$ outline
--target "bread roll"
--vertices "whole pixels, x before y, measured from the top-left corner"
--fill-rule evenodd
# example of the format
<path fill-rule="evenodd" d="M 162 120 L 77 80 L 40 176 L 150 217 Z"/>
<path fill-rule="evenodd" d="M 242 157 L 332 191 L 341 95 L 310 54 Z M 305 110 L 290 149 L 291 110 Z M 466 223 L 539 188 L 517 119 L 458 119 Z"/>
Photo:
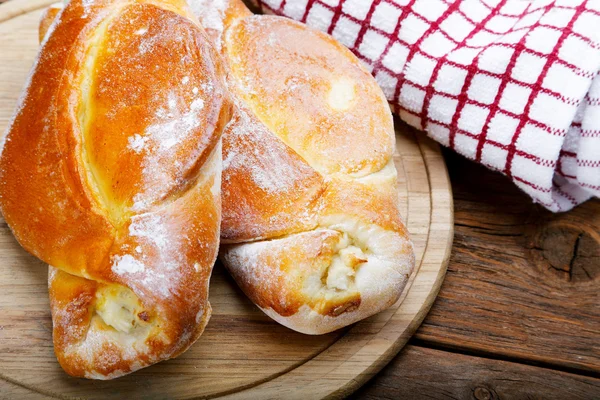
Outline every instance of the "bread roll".
<path fill-rule="evenodd" d="M 223 210 L 221 259 L 245 294 L 269 316 L 289 328 L 309 334 L 323 334 L 348 325 L 389 307 L 397 301 L 414 266 L 413 247 L 399 213 L 395 166 L 392 159 L 395 143 L 392 116 L 384 96 L 374 80 L 350 51 L 327 35 L 285 18 L 251 14 L 239 0 L 191 0 L 190 5 L 223 57 L 229 73 L 228 83 L 235 102 L 234 116 L 224 132 Z"/>
<path fill-rule="evenodd" d="M 38 58 L 5 139 L 0 159 L 0 208 L 19 243 L 32 254 L 50 264 L 49 285 L 55 352 L 62 367 L 73 376 L 100 379 L 114 378 L 182 353 L 201 335 L 212 311 L 208 299 L 209 280 L 217 252 L 220 230 L 221 134 L 232 113 L 223 70 L 207 37 L 183 0 L 142 0 L 134 2 L 122 0 L 73 0 L 59 13 L 50 27 L 51 11 L 42 19 L 40 36 L 44 38 Z"/>

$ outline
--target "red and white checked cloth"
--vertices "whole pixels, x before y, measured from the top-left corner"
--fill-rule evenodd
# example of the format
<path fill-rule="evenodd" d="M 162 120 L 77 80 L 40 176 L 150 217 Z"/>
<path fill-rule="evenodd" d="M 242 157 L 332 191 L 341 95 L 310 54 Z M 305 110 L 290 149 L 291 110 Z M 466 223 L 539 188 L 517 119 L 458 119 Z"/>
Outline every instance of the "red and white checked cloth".
<path fill-rule="evenodd" d="M 507 175 L 537 202 L 554 211 L 565 211 L 600 193 L 600 0 L 254 0 L 263 12 L 287 16 L 331 34 L 354 52 L 374 75 L 396 112 L 409 124 L 428 133 L 435 140 L 478 162 Z"/>

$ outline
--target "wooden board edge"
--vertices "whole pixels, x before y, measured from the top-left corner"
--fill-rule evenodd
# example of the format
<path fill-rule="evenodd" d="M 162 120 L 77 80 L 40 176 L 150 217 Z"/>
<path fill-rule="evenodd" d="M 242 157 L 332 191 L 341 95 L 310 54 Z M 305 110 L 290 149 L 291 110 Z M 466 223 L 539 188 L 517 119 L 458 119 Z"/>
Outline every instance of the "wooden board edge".
<path fill-rule="evenodd" d="M 15 0 L 0 4 L 0 23 L 4 22 L 8 20 L 38 9 L 46 7 L 56 2 L 55 0 L 29 0 L 25 1 L 19 0 Z"/>

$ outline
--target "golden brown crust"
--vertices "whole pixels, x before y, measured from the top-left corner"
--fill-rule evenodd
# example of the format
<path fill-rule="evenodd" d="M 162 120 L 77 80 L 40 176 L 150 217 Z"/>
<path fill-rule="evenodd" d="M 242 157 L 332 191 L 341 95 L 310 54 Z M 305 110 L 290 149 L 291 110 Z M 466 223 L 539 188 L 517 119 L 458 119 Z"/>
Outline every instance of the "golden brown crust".
<path fill-rule="evenodd" d="M 325 333 L 347 325 L 391 306 L 398 298 L 414 265 L 412 245 L 399 213 L 395 182 L 396 172 L 391 158 L 394 147 L 393 123 L 387 102 L 375 81 L 350 52 L 330 37 L 291 20 L 268 16 L 253 16 L 236 0 L 191 0 L 192 8 L 215 41 L 229 68 L 229 86 L 236 100 L 237 116 L 227 128 L 224 137 L 223 199 L 224 203 L 222 231 L 227 244 L 221 246 L 221 259 L 247 296 L 268 315 L 292 329 L 311 334 Z"/>
<path fill-rule="evenodd" d="M 223 150 L 224 154 L 222 195 L 223 205 L 223 215 L 221 237 L 225 242 L 231 241 L 240 242 L 281 236 L 293 232 L 299 232 L 315 228 L 317 224 L 317 210 L 325 185 L 322 176 L 312 169 L 306 162 L 269 130 L 242 104 L 238 102 L 234 116 L 227 126 L 223 136 Z"/>
<path fill-rule="evenodd" d="M 322 281 L 326 281 L 328 268 L 337 252 L 336 248 L 342 238 L 342 233 L 332 230 L 320 229 L 313 231 L 299 233 L 284 238 L 238 246 L 238 251 L 224 251 L 224 259 L 228 265 L 237 265 L 241 266 L 230 270 L 232 275 L 243 291 L 260 307 L 272 309 L 280 315 L 286 317 L 296 314 L 303 305 L 307 305 L 312 309 L 323 315 L 335 315 L 336 310 L 347 309 L 360 305 L 361 299 L 360 293 L 354 289 L 337 296 L 335 289 L 328 288 Z M 312 279 L 318 288 L 305 287 L 306 283 Z"/>
<path fill-rule="evenodd" d="M 196 175 L 219 140 L 219 135 L 212 135 L 213 124 L 219 119 L 221 101 L 213 101 L 214 89 L 207 77 L 216 74 L 214 65 L 202 61 L 214 57 L 203 36 L 197 34 L 197 27 L 188 19 L 165 15 L 165 10 L 151 6 L 125 8 L 105 29 L 100 42 L 93 45 L 102 47 L 89 69 L 93 76 L 88 76 L 88 103 L 82 105 L 87 130 L 83 131 L 82 145 L 94 183 L 87 186 L 96 186 L 108 212 L 116 224 L 131 210 L 141 212 L 149 209 L 155 204 L 180 191 L 190 179 Z M 197 131 L 206 131 L 205 136 L 196 135 Z"/>
<path fill-rule="evenodd" d="M 212 46 L 183 0 L 159 1 L 73 1 L 59 14 L 45 40 L 24 95 L 8 133 L 0 160 L 0 205 L 4 216 L 22 247 L 58 269 L 51 268 L 49 283 L 56 355 L 64 370 L 73 375 L 108 380 L 182 353 L 197 339 L 209 319 L 208 285 L 218 246 L 220 217 L 221 134 L 230 117 L 231 109 L 224 82 L 224 73 Z M 48 29 L 50 13 L 42 19 L 40 30 Z"/>
<path fill-rule="evenodd" d="M 395 176 L 388 179 L 371 182 L 359 182 L 355 180 L 332 179 L 328 185 L 327 189 L 322 198 L 322 206 L 319 214 L 321 219 L 334 215 L 344 214 L 350 218 L 354 218 L 366 224 L 374 224 L 386 230 L 408 237 L 408 232 L 402 220 L 398 206 L 398 196 L 396 191 Z"/>
<path fill-rule="evenodd" d="M 329 36 L 288 19 L 258 15 L 244 18 L 228 28 L 224 37 L 224 51 L 237 85 L 238 93 L 262 122 L 320 173 L 329 175 L 339 173 L 362 176 L 380 170 L 389 160 L 393 151 L 392 121 L 388 105 L 375 81 L 348 50 Z"/>

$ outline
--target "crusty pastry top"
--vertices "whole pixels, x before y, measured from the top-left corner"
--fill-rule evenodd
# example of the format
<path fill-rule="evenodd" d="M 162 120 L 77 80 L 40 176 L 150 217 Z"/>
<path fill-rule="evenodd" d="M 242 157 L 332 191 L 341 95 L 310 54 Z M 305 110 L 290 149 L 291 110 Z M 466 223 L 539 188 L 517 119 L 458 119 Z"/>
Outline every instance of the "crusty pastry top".
<path fill-rule="evenodd" d="M 381 170 L 390 160 L 393 150 L 394 139 L 391 115 L 382 93 L 376 83 L 349 50 L 332 38 L 290 20 L 271 16 L 252 16 L 243 19 L 228 29 L 225 35 L 224 48 L 239 89 L 238 93 L 259 119 L 290 147 L 305 159 L 312 168 L 324 175 L 344 174 L 359 177 Z"/>
<path fill-rule="evenodd" d="M 349 324 L 385 309 L 397 300 L 414 266 L 413 247 L 399 213 L 395 166 L 392 159 L 395 137 L 391 113 L 384 96 L 374 79 L 351 52 L 329 36 L 286 18 L 251 14 L 239 0 L 190 0 L 191 6 L 222 54 L 229 72 L 229 86 L 235 100 L 234 116 L 224 133 L 222 260 L 245 293 L 266 313 L 287 326 L 305 333 L 324 333 Z"/>
<path fill-rule="evenodd" d="M 270 238 L 316 228 L 319 203 L 328 181 L 357 179 L 382 170 L 390 163 L 394 147 L 393 123 L 387 103 L 375 81 L 350 52 L 330 37 L 284 18 L 243 14 L 237 20 L 230 15 L 237 2 L 232 2 L 227 14 L 231 23 L 220 36 L 210 29 L 208 33 L 221 38 L 221 50 L 230 69 L 230 88 L 237 95 L 236 112 L 224 135 L 223 238 L 225 242 L 238 242 Z"/>

